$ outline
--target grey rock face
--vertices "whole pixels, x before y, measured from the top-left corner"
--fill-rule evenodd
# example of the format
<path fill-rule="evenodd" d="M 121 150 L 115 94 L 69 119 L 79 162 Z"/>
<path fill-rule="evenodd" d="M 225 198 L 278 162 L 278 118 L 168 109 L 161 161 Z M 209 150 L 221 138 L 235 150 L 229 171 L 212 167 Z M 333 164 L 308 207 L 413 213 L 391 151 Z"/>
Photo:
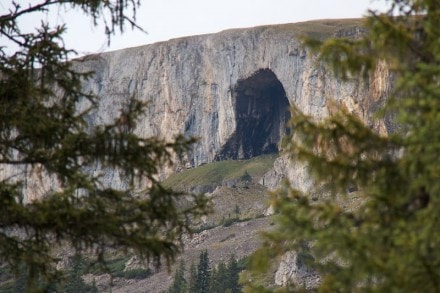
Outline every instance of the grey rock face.
<path fill-rule="evenodd" d="M 290 283 L 297 287 L 304 288 L 308 290 L 315 288 L 319 284 L 320 278 L 319 276 L 313 268 L 308 266 L 303 256 L 295 252 L 288 252 L 283 256 L 275 275 L 275 284 L 281 286 L 286 286 Z"/>
<path fill-rule="evenodd" d="M 363 32 L 356 24 L 341 27 L 336 20 L 311 23 L 281 25 L 232 30 L 215 34 L 177 39 L 165 42 L 86 57 L 73 63 L 77 71 L 95 71 L 93 77 L 84 84 L 84 90 L 94 92 L 99 98 L 98 109 L 88 114 L 88 124 L 93 125 L 113 122 L 119 114 L 119 109 L 133 96 L 150 104 L 147 111 L 134 132 L 144 137 L 157 136 L 169 139 L 178 134 L 200 137 L 199 141 L 183 163 L 163 172 L 163 177 L 183 167 L 189 168 L 217 160 L 230 159 L 246 159 L 257 155 L 280 151 L 279 140 L 286 131 L 285 122 L 289 118 L 288 107 L 294 105 L 307 114 L 322 118 L 330 113 L 329 101 L 334 101 L 360 117 L 372 128 L 383 134 L 393 131 L 394 125 L 389 120 L 372 122 L 371 115 L 382 104 L 391 84 L 389 74 L 385 64 L 381 64 L 374 75 L 368 80 L 355 80 L 343 82 L 334 77 L 329 69 L 318 62 L 316 57 L 301 46 L 300 36 L 305 30 L 313 35 L 321 33 L 320 29 L 325 28 L 327 35 L 353 37 Z M 289 252 L 283 259 L 276 274 L 275 280 L 277 285 L 285 285 L 291 282 L 310 289 L 317 285 L 319 278 L 295 252 Z M 270 188 L 276 188 L 285 176 L 297 188 L 305 190 L 312 184 L 304 165 L 290 162 L 285 155 L 276 160 L 273 169 L 262 178 L 260 183 Z M 58 186 L 56 179 L 35 168 L 30 170 L 7 166 L 0 166 L 0 179 L 26 174 L 27 200 L 31 200 Z M 109 172 L 103 180 L 110 185 L 122 186 L 124 182 L 118 174 Z M 107 275 L 95 280 L 100 288 L 108 288 L 111 278 Z M 126 267 L 131 268 L 138 267 L 139 263 L 134 258 Z M 78 108 L 85 109 L 91 106 L 84 102 Z"/>
<path fill-rule="evenodd" d="M 94 70 L 97 74 L 83 86 L 100 97 L 99 109 L 89 115 L 89 123 L 94 124 L 112 122 L 118 114 L 118 108 L 132 96 L 149 102 L 148 110 L 135 132 L 146 137 L 156 135 L 167 139 L 181 133 L 187 136 L 196 136 L 201 138 L 182 165 L 188 168 L 218 160 L 231 159 L 246 159 L 257 155 L 280 151 L 279 140 L 286 131 L 285 124 L 289 117 L 288 105 L 295 105 L 305 113 L 321 119 L 331 113 L 330 100 L 357 115 L 371 127 L 383 135 L 393 130 L 392 123 L 385 121 L 373 121 L 370 116 L 382 104 L 390 86 L 390 78 L 385 64 L 381 64 L 374 75 L 368 80 L 355 80 L 343 82 L 334 77 L 330 70 L 317 61 L 317 57 L 302 47 L 299 37 L 307 24 L 293 24 L 232 30 L 210 35 L 191 37 L 87 57 L 74 64 L 78 71 Z M 290 282 L 311 289 L 319 283 L 319 277 L 296 252 L 289 252 L 284 256 L 276 273 L 275 284 L 284 286 Z M 297 188 L 305 190 L 312 185 L 304 165 L 290 162 L 285 155 L 276 160 L 272 170 L 263 177 L 260 183 L 270 188 L 276 188 L 285 176 Z M 327 34 L 353 38 L 363 32 L 358 26 L 340 27 L 327 20 L 325 26 L 333 26 Z M 183 167 L 177 165 L 174 170 L 164 170 L 163 176 Z M 198 237 L 196 243 L 204 240 Z"/>
<path fill-rule="evenodd" d="M 99 110 L 90 114 L 90 124 L 110 122 L 118 115 L 118 108 L 132 95 L 149 103 L 149 109 L 135 132 L 146 137 L 156 135 L 166 138 L 182 133 L 188 136 L 196 136 L 201 139 L 185 162 L 186 166 L 194 166 L 222 159 L 243 159 L 264 153 L 277 152 L 279 139 L 285 131 L 285 122 L 288 118 L 288 106 L 294 104 L 306 113 L 319 117 L 328 115 L 328 102 L 331 98 L 369 122 L 369 116 L 381 101 L 389 83 L 386 69 L 381 67 L 370 81 L 354 81 L 350 83 L 343 83 L 332 76 L 329 70 L 317 62 L 315 57 L 301 46 L 298 31 L 302 24 L 251 28 L 227 31 L 216 34 L 177 39 L 161 43 L 90 56 L 75 64 L 77 70 L 84 71 L 92 70 L 97 72 L 90 81 L 84 84 L 85 90 L 91 90 L 101 97 Z M 350 27 L 334 30 L 334 35 L 352 35 L 360 32 L 360 28 Z M 370 126 L 386 131 L 386 124 Z M 286 160 L 282 160 L 282 165 L 286 166 Z M 296 174 L 289 174 L 292 179 Z M 286 169 L 279 166 L 278 170 Z"/>
<path fill-rule="evenodd" d="M 292 32 L 277 34 L 269 29 L 257 28 L 255 29 L 229 31 L 218 34 L 192 37 L 88 57 L 84 61 L 76 64 L 77 69 L 83 71 L 96 70 L 94 78 L 84 85 L 85 89 L 93 91 L 101 97 L 100 110 L 90 115 L 90 122 L 95 123 L 111 122 L 117 114 L 117 107 L 122 105 L 127 98 L 133 95 L 150 103 L 149 109 L 137 130 L 139 134 L 146 136 L 158 135 L 167 138 L 180 133 L 201 138 L 188 160 L 192 167 L 218 159 L 239 158 L 247 158 L 258 154 L 277 151 L 277 144 L 280 137 L 283 119 L 290 99 L 294 99 L 294 88 L 288 91 L 301 75 L 297 73 L 306 61 L 306 52 L 299 48 L 299 42 L 292 36 Z M 289 52 L 301 52 L 301 56 L 289 56 Z M 271 97 L 280 98 L 273 101 Z"/>
<path fill-rule="evenodd" d="M 155 136 L 170 138 L 178 134 L 200 137 L 199 141 L 182 166 L 190 167 L 223 159 L 242 159 L 265 153 L 277 152 L 279 148 L 278 141 L 285 132 L 285 122 L 288 118 L 288 106 L 294 104 L 307 114 L 322 117 L 328 114 L 328 101 L 332 99 L 361 117 L 374 128 L 386 133 L 387 127 L 386 123 L 373 125 L 369 118 L 371 113 L 381 102 L 389 84 L 387 71 L 385 66 L 378 69 L 377 74 L 367 81 L 354 81 L 346 84 L 334 78 L 328 69 L 317 62 L 317 58 L 301 46 L 299 36 L 309 24 L 278 25 L 226 31 L 216 34 L 190 37 L 86 57 L 73 63 L 77 71 L 95 71 L 94 76 L 84 84 L 84 90 L 93 92 L 99 96 L 99 109 L 90 113 L 88 119 L 90 124 L 112 123 L 119 113 L 120 107 L 126 103 L 129 97 L 134 96 L 149 103 L 148 111 L 134 132 L 144 137 Z M 281 158 L 272 177 L 266 178 L 272 185 L 283 175 L 296 180 L 301 188 L 303 167 L 290 166 L 287 160 Z M 325 21 L 326 34 L 354 36 L 362 31 L 354 24 L 342 28 L 335 22 Z M 107 180 L 113 184 L 124 184 L 117 173 Z M 2 169 L 0 177 L 4 178 L 10 174 L 10 170 Z M 41 181 L 38 186 L 53 186 L 49 179 L 44 185 Z M 164 170 L 163 176 L 177 170 L 178 166 L 173 170 Z M 86 109 L 89 105 L 85 102 L 78 107 Z"/>

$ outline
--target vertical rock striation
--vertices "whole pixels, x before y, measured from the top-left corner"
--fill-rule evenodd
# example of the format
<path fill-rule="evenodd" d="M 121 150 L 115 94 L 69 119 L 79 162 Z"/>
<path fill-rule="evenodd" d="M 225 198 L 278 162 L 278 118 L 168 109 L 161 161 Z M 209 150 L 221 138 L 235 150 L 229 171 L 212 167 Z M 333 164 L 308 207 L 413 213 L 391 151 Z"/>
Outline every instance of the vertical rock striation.
<path fill-rule="evenodd" d="M 316 57 L 301 46 L 300 37 L 304 34 L 321 38 L 335 36 L 353 37 L 362 32 L 359 20 L 333 20 L 229 30 L 215 34 L 190 37 L 112 52 L 87 56 L 73 63 L 77 71 L 95 71 L 94 76 L 84 84 L 84 90 L 93 92 L 99 96 L 99 109 L 90 113 L 88 119 L 90 124 L 99 124 L 113 122 L 119 110 L 129 97 L 134 96 L 149 103 L 147 112 L 135 131 L 142 136 L 157 136 L 169 138 L 181 133 L 187 136 L 195 136 L 201 138 L 184 163 L 190 167 L 222 159 L 242 159 L 265 153 L 278 152 L 278 141 L 285 131 L 285 124 L 289 104 L 295 104 L 306 113 L 320 117 L 328 114 L 327 102 L 332 98 L 369 123 L 371 114 L 383 100 L 383 94 L 387 91 L 389 84 L 386 67 L 380 67 L 376 75 L 368 81 L 343 83 L 332 76 L 329 70 L 317 62 Z M 281 158 L 266 181 L 269 185 L 276 185 L 279 178 L 286 175 L 296 180 L 299 185 L 304 184 L 302 167 L 292 166 L 286 169 L 287 161 Z M 386 122 L 371 126 L 386 132 L 388 126 Z M 88 108 L 85 101 L 79 108 Z M 1 172 L 11 173 L 2 168 Z M 0 174 L 1 179 L 7 174 Z"/>
<path fill-rule="evenodd" d="M 84 71 L 92 70 L 97 72 L 90 81 L 84 84 L 85 90 L 91 90 L 101 97 L 99 110 L 90 114 L 90 123 L 103 123 L 113 121 L 118 109 L 131 95 L 150 103 L 148 110 L 136 131 L 143 136 L 157 135 L 166 138 L 182 133 L 188 136 L 196 136 L 201 138 L 186 162 L 188 167 L 223 159 L 242 159 L 265 153 L 277 152 L 279 139 L 285 131 L 284 123 L 288 117 L 287 111 L 289 104 L 295 104 L 304 112 L 321 118 L 328 114 L 327 102 L 331 99 L 337 101 L 380 131 L 388 131 L 386 123 L 372 124 L 370 116 L 382 101 L 389 84 L 386 68 L 380 67 L 376 75 L 368 81 L 354 81 L 346 84 L 334 78 L 327 68 L 317 62 L 316 57 L 302 47 L 299 37 L 304 34 L 321 38 L 335 36 L 353 37 L 362 32 L 359 19 L 342 21 L 322 21 L 231 30 L 215 34 L 176 39 L 165 42 L 86 57 L 75 64 L 77 70 Z M 292 168 L 286 173 L 286 160 L 280 159 L 273 173 L 265 180 L 275 186 L 279 177 L 286 175 L 294 179 L 301 178 L 297 184 L 303 184 L 303 167 Z"/>

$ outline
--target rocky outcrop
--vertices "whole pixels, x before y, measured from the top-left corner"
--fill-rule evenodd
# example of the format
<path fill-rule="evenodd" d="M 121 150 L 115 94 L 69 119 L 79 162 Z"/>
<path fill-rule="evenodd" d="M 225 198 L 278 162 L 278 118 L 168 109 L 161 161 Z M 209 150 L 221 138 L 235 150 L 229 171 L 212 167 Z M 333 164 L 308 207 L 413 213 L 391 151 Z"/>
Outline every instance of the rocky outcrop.
<path fill-rule="evenodd" d="M 215 34 L 176 39 L 165 42 L 106 53 L 88 56 L 74 62 L 75 69 L 82 72 L 94 71 L 92 78 L 84 83 L 84 90 L 92 92 L 99 96 L 99 108 L 88 113 L 88 122 L 92 125 L 114 122 L 122 106 L 133 96 L 150 104 L 147 110 L 134 132 L 145 137 L 154 136 L 170 138 L 178 134 L 200 137 L 199 141 L 183 163 L 163 172 L 163 176 L 184 167 L 192 167 L 217 160 L 234 159 L 245 159 L 262 154 L 278 152 L 280 139 L 285 132 L 285 123 L 289 116 L 288 107 L 293 104 L 306 113 L 321 118 L 329 113 L 328 101 L 332 99 L 358 115 L 379 132 L 388 132 L 393 126 L 386 121 L 374 124 L 369 117 L 381 104 L 390 84 L 386 66 L 380 66 L 371 80 L 344 82 L 336 79 L 326 67 L 317 62 L 317 58 L 301 46 L 300 37 L 304 34 L 320 38 L 335 36 L 354 37 L 362 33 L 359 20 L 327 20 L 293 24 L 267 26 L 226 31 Z M 19 170 L 15 167 L 4 166 L 0 171 L 0 178 L 13 177 L 18 174 L 27 174 L 26 187 L 29 201 L 34 197 L 35 190 L 47 190 L 56 186 L 56 179 L 39 173 L 35 167 L 32 171 Z M 307 188 L 307 177 L 303 166 L 291 165 L 286 158 L 280 158 L 275 164 L 274 170 L 264 180 L 270 188 L 276 186 L 281 178 L 287 175 L 298 188 Z M 109 174 L 102 180 L 111 185 L 123 185 L 124 181 L 116 174 Z M 84 110 L 90 106 L 85 99 L 78 107 Z"/>
<path fill-rule="evenodd" d="M 299 36 L 304 33 L 326 37 L 335 35 L 352 37 L 362 32 L 358 20 L 342 22 L 326 21 L 231 30 L 215 34 L 183 38 L 160 43 L 86 57 L 74 64 L 78 71 L 95 71 L 93 78 L 84 84 L 84 88 L 97 94 L 100 98 L 99 110 L 92 112 L 88 118 L 91 124 L 112 122 L 118 113 L 118 109 L 131 95 L 149 102 L 148 110 L 135 132 L 145 137 L 156 135 L 167 138 L 182 133 L 188 136 L 196 136 L 201 139 L 184 163 L 188 166 L 195 166 L 216 160 L 249 158 L 256 155 L 278 151 L 278 141 L 285 131 L 285 122 L 288 118 L 288 106 L 294 104 L 306 113 L 321 117 L 328 114 L 328 101 L 332 99 L 341 104 L 381 131 L 387 131 L 386 123 L 374 125 L 369 119 L 370 115 L 380 104 L 389 83 L 386 69 L 381 67 L 369 81 L 355 81 L 344 83 L 334 78 L 328 69 L 317 62 L 316 57 L 301 46 Z M 291 178 L 302 178 L 302 168 L 286 168 L 288 161 L 280 158 L 275 171 L 280 176 L 287 175 Z M 277 180 L 267 178 L 273 186 Z M 299 186 L 305 182 L 297 179 Z"/>
<path fill-rule="evenodd" d="M 74 62 L 75 69 L 82 72 L 95 71 L 94 75 L 84 83 L 84 90 L 94 92 L 99 98 L 97 109 L 88 113 L 88 124 L 93 125 L 113 122 L 119 114 L 119 109 L 133 96 L 148 103 L 147 111 L 134 132 L 144 137 L 155 136 L 170 138 L 178 134 L 200 137 L 199 141 L 181 164 L 163 172 L 164 177 L 172 172 L 219 160 L 236 159 L 246 159 L 263 154 L 278 152 L 280 139 L 286 131 L 285 123 L 289 118 L 289 105 L 296 105 L 301 111 L 319 118 L 329 114 L 329 101 L 334 101 L 360 117 L 371 127 L 384 134 L 394 130 L 390 120 L 372 121 L 371 116 L 382 104 L 390 86 L 390 78 L 385 64 L 380 64 L 375 73 L 369 80 L 354 80 L 343 82 L 334 77 L 329 69 L 318 62 L 316 56 L 301 46 L 300 37 L 304 34 L 320 38 L 335 36 L 355 37 L 364 32 L 358 20 L 328 20 L 295 24 L 279 25 L 225 31 L 217 34 L 190 37 L 102 54 L 87 56 Z M 199 249 L 210 247 L 210 251 L 217 260 L 224 259 L 232 250 L 241 257 L 256 249 L 259 240 L 257 231 L 270 228 L 270 222 L 264 218 L 227 227 L 216 227 L 215 233 L 205 232 L 198 234 L 185 245 L 189 253 L 188 259 L 195 259 Z M 317 274 L 307 266 L 303 256 L 295 252 L 289 252 L 284 256 L 276 273 L 275 284 L 284 285 L 292 282 L 298 286 L 313 288 L 319 281 Z M 276 160 L 272 169 L 259 182 L 268 188 L 276 188 L 286 176 L 296 188 L 307 189 L 311 184 L 304 165 L 290 162 L 285 155 Z M 25 182 L 27 200 L 31 200 L 48 189 L 58 186 L 56 178 L 43 174 L 36 168 L 29 171 L 7 166 L 0 166 L 0 179 L 26 174 L 28 178 Z M 150 278 L 135 284 L 120 284 L 121 292 L 136 292 L 150 287 L 152 292 L 164 291 L 170 282 L 169 274 L 162 272 L 158 274 L 156 288 Z M 213 201 L 226 211 L 226 199 L 231 210 L 240 197 L 227 197 L 227 185 L 214 192 Z M 86 275 L 85 280 L 90 284 L 95 281 L 104 292 L 113 281 L 108 274 L 97 278 Z M 121 186 L 124 182 L 119 175 L 108 172 L 103 180 L 106 185 Z M 143 268 L 143 264 L 133 258 L 127 265 L 127 269 Z M 89 104 L 85 101 L 79 105 L 80 110 L 88 108 Z M 262 214 L 266 208 L 262 207 L 253 208 Z M 252 205 L 243 203 L 241 210 Z M 273 213 L 269 208 L 264 214 Z"/>
<path fill-rule="evenodd" d="M 307 256 L 299 254 L 295 252 L 288 252 L 283 256 L 275 275 L 275 284 L 279 286 L 284 286 L 291 285 L 296 287 L 303 288 L 310 290 L 317 287 L 319 283 L 320 278 L 316 271 L 312 267 L 307 264 Z"/>
<path fill-rule="evenodd" d="M 132 96 L 149 103 L 148 109 L 135 131 L 138 135 L 170 138 L 178 134 L 200 137 L 199 141 L 181 166 L 176 165 L 174 170 L 165 170 L 164 174 L 218 160 L 237 159 L 246 159 L 263 154 L 278 152 L 280 139 L 286 131 L 285 123 L 289 118 L 289 105 L 296 105 L 301 111 L 319 118 L 324 117 L 330 113 L 329 101 L 333 101 L 363 119 L 366 124 L 383 134 L 393 131 L 393 124 L 386 119 L 382 121 L 372 121 L 371 116 L 382 104 L 390 86 L 390 79 L 386 66 L 382 63 L 368 80 L 354 80 L 343 82 L 334 77 L 329 69 L 318 62 L 316 57 L 300 45 L 300 36 L 304 34 L 320 38 L 335 36 L 353 38 L 363 33 L 359 20 L 334 20 L 230 30 L 215 34 L 177 39 L 165 42 L 86 57 L 74 63 L 78 71 L 95 71 L 94 76 L 84 84 L 84 89 L 100 96 L 99 108 L 88 116 L 90 124 L 112 123 L 118 114 L 118 109 Z M 319 277 L 308 264 L 303 255 L 295 252 L 288 252 L 282 259 L 275 276 L 275 284 L 284 286 L 290 283 L 310 289 L 318 285 Z M 312 184 L 304 165 L 290 162 L 286 156 L 281 156 L 276 161 L 271 171 L 261 178 L 260 183 L 270 188 L 276 188 L 286 176 L 296 188 L 305 190 Z M 224 242 L 234 240 L 233 246 L 227 246 L 228 250 L 239 251 L 237 247 L 253 244 L 249 237 L 237 239 L 246 231 L 254 231 L 248 227 L 239 232 L 222 235 L 215 247 L 223 247 Z M 210 238 L 219 233 L 202 232 L 186 245 L 189 250 L 204 247 Z M 157 274 L 162 291 L 170 281 L 166 274 Z M 136 288 L 150 288 L 151 279 L 135 285 Z M 106 178 L 113 184 L 119 184 L 117 173 L 114 178 Z M 246 246 L 243 250 L 249 253 L 252 249 Z M 265 214 L 271 214 L 270 208 Z M 237 224 L 234 229 L 240 228 Z"/>

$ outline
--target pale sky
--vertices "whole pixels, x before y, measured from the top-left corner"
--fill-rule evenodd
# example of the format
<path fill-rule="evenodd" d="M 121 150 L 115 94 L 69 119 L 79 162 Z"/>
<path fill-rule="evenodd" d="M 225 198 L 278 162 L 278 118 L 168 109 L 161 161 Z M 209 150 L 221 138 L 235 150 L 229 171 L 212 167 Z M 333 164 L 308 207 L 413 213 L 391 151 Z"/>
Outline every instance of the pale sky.
<path fill-rule="evenodd" d="M 67 46 L 74 49 L 81 54 L 95 53 L 142 45 L 184 36 L 213 33 L 232 28 L 239 28 L 270 24 L 291 23 L 316 19 L 337 18 L 354 18 L 364 16 L 369 8 L 384 11 L 387 0 L 214 0 L 141 0 L 141 5 L 137 14 L 137 22 L 148 34 L 128 28 L 123 35 L 119 34 L 113 37 L 109 48 L 102 28 L 92 26 L 91 21 L 80 13 L 71 10 L 67 12 L 63 9 L 51 12 L 49 16 L 41 14 L 22 19 L 20 25 L 28 30 L 33 28 L 43 19 L 55 24 L 67 23 L 68 31 L 64 39 Z M 9 8 L 8 4 L 11 0 L 0 0 L 0 15 L 5 14 Z M 40 2 L 35 0 L 15 0 L 19 3 Z M 0 39 L 0 45 L 4 45 L 5 40 Z"/>

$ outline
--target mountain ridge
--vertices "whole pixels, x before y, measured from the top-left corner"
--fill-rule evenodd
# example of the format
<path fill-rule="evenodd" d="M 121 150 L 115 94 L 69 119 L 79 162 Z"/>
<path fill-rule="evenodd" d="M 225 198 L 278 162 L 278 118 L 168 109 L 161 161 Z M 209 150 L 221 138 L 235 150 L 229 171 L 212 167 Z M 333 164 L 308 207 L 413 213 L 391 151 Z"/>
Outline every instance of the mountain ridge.
<path fill-rule="evenodd" d="M 161 173 L 162 180 L 185 168 L 193 168 L 221 160 L 249 159 L 266 154 L 282 152 L 279 141 L 285 132 L 286 112 L 289 106 L 294 105 L 307 114 L 321 119 L 333 111 L 329 104 L 334 103 L 361 118 L 364 122 L 379 133 L 386 134 L 392 130 L 386 120 L 373 120 L 372 115 L 384 99 L 390 89 L 390 77 L 385 64 L 379 64 L 375 73 L 367 80 L 353 80 L 346 82 L 337 79 L 326 66 L 319 62 L 318 57 L 302 46 L 301 37 L 305 33 L 318 38 L 336 36 L 355 37 L 364 32 L 361 19 L 321 20 L 301 23 L 228 30 L 219 33 L 173 39 L 169 41 L 87 56 L 73 62 L 74 69 L 81 72 L 95 71 L 94 75 L 83 84 L 85 93 L 89 91 L 99 96 L 97 109 L 88 113 L 87 122 L 91 125 L 111 123 L 118 117 L 120 108 L 133 96 L 149 104 L 145 114 L 133 132 L 143 137 L 158 136 L 167 140 L 178 134 L 200 137 L 199 141 L 188 155 L 174 165 L 164 167 Z M 275 189 L 283 178 L 287 178 L 296 189 L 308 189 L 309 183 L 306 166 L 289 160 L 286 155 L 280 155 L 266 173 L 254 179 L 250 190 L 258 191 L 258 213 L 262 213 L 267 207 L 262 205 L 268 188 Z M 201 232 L 194 236 L 200 242 L 194 243 L 194 238 L 185 243 L 193 248 L 192 255 L 199 249 L 210 248 L 204 237 L 215 236 L 221 232 L 226 238 L 230 233 L 227 227 L 218 227 L 223 215 L 226 219 L 240 199 L 248 195 L 249 190 L 241 186 L 213 188 L 211 196 L 223 205 L 218 210 L 224 212 L 201 221 L 217 225 L 215 233 Z M 269 218 L 256 218 L 244 223 L 233 223 L 238 235 L 243 231 L 252 232 L 252 247 L 242 249 L 241 254 L 250 253 L 257 245 L 257 227 L 270 227 Z M 27 184 L 28 200 L 39 196 L 34 190 L 50 189 L 54 182 L 35 171 Z M 103 185 L 116 187 L 124 185 L 124 178 L 116 172 L 110 173 L 103 179 Z M 15 174 L 28 174 L 22 170 L 6 168 L 0 171 L 0 178 L 6 178 Z M 122 281 L 114 291 L 120 292 L 133 291 L 136 285 Z M 138 284 L 139 292 L 147 290 L 145 286 L 153 279 L 147 279 Z M 219 244 L 213 241 L 213 246 L 225 246 L 239 237 L 233 237 Z M 90 105 L 85 99 L 78 106 L 79 111 L 87 109 Z M 222 196 L 229 199 L 230 206 L 224 205 Z M 170 283 L 169 277 L 163 272 L 163 281 Z M 246 248 L 247 243 L 237 243 Z"/>
<path fill-rule="evenodd" d="M 249 132 L 265 132 L 260 128 L 271 123 L 274 129 L 266 131 L 265 137 L 255 137 L 255 141 L 271 140 L 274 146 L 282 135 L 285 120 L 276 116 L 267 118 L 262 110 L 274 94 L 273 88 L 278 84 L 277 92 L 282 92 L 278 102 L 270 105 L 271 109 L 284 108 L 294 104 L 305 113 L 320 117 L 329 114 L 328 101 L 335 100 L 376 128 L 386 133 L 386 125 L 377 124 L 370 119 L 376 104 L 380 102 L 388 88 L 388 76 L 385 68 L 380 68 L 370 81 L 355 80 L 347 83 L 336 79 L 328 68 L 318 62 L 316 56 L 303 47 L 299 35 L 305 32 L 328 36 L 336 34 L 354 37 L 362 32 L 362 19 L 329 20 L 228 30 L 219 33 L 188 37 L 86 57 L 83 62 L 74 62 L 75 68 L 80 71 L 95 70 L 95 75 L 83 85 L 86 91 L 91 91 L 100 96 L 99 109 L 89 115 L 89 124 L 111 122 L 116 118 L 118 106 L 122 105 L 127 97 L 134 96 L 151 104 L 135 131 L 140 136 L 157 136 L 170 138 L 178 134 L 200 137 L 199 141 L 181 165 L 164 171 L 164 177 L 172 173 L 182 166 L 194 166 L 228 158 L 238 159 L 258 155 L 272 149 L 275 153 L 277 147 L 265 147 L 263 142 L 259 148 L 245 153 L 254 143 L 244 141 L 240 125 L 262 125 Z M 267 91 L 266 97 L 254 93 Z M 221 151 L 226 145 L 231 151 Z M 264 78 L 263 74 L 270 75 L 272 78 Z"/>

